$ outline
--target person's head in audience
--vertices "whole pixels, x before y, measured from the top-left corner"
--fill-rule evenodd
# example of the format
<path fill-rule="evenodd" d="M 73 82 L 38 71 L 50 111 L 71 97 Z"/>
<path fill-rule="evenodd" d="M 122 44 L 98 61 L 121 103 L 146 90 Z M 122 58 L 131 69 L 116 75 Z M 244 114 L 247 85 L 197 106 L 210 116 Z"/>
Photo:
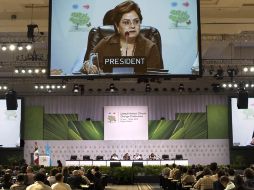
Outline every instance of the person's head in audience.
<path fill-rule="evenodd" d="M 228 177 L 229 176 L 224 176 L 220 177 L 220 182 L 225 188 L 227 186 L 230 181 Z"/>
<path fill-rule="evenodd" d="M 46 175 L 42 173 L 39 172 L 35 174 L 34 177 L 34 181 L 38 181 L 43 182 L 46 180 Z"/>
<path fill-rule="evenodd" d="M 203 170 L 203 175 L 211 175 L 212 174 L 211 170 L 207 167 L 206 166 Z"/>
<path fill-rule="evenodd" d="M 243 186 L 244 182 L 243 177 L 242 176 L 238 174 L 239 175 L 236 175 L 234 179 L 234 183 L 236 187 L 240 187 Z"/>
<path fill-rule="evenodd" d="M 17 183 L 22 184 L 24 183 L 25 178 L 24 174 L 18 174 L 17 177 L 16 181 L 17 179 Z"/>
<path fill-rule="evenodd" d="M 63 182 L 63 178 L 64 179 L 62 174 L 61 173 L 57 173 L 55 176 L 56 181 L 59 183 Z"/>
<path fill-rule="evenodd" d="M 190 167 L 187 171 L 187 175 L 194 175 L 192 167 L 191 169 Z"/>
<path fill-rule="evenodd" d="M 250 168 L 246 168 L 244 171 L 244 175 L 246 179 L 254 179 L 254 170 L 253 170 Z"/>
<path fill-rule="evenodd" d="M 55 176 L 58 172 L 59 174 L 59 170 L 56 168 L 52 168 L 50 171 L 50 176 Z"/>
<path fill-rule="evenodd" d="M 80 175 L 80 171 L 78 170 L 73 170 L 72 174 L 74 175 L 72 176 L 79 176 Z"/>
<path fill-rule="evenodd" d="M 65 175 L 69 175 L 69 168 L 67 167 L 63 167 L 62 170 L 62 174 Z"/>
<path fill-rule="evenodd" d="M 27 166 L 26 173 L 33 173 L 33 168 L 31 166 Z"/>
<path fill-rule="evenodd" d="M 217 173 L 218 179 L 218 181 L 221 177 L 226 175 L 225 171 L 223 169 L 219 169 Z"/>
<path fill-rule="evenodd" d="M 211 170 L 213 174 L 215 174 L 218 168 L 218 166 L 216 162 L 214 162 L 210 164 L 210 170 Z"/>
<path fill-rule="evenodd" d="M 40 167 L 39 172 L 44 174 L 45 176 L 46 174 L 46 169 L 45 168 L 41 168 Z"/>
<path fill-rule="evenodd" d="M 234 176 L 235 174 L 235 170 L 233 168 L 229 168 L 228 171 L 229 176 Z"/>
<path fill-rule="evenodd" d="M 172 165 L 172 168 L 176 168 L 176 164 L 174 162 Z"/>

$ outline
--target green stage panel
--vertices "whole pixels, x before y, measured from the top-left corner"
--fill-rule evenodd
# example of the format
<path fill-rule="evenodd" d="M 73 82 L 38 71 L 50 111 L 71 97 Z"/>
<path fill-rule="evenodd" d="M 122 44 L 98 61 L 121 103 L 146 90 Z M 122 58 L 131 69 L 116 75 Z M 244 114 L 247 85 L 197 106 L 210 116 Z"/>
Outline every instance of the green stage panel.
<path fill-rule="evenodd" d="M 43 140 L 43 120 L 44 108 L 41 106 L 34 106 L 32 107 L 27 107 L 25 108 L 24 132 L 24 140 Z"/>
<path fill-rule="evenodd" d="M 173 132 L 177 126 L 179 122 L 178 120 L 150 120 L 149 123 L 149 140 L 169 139 L 170 139 L 171 136 Z"/>
<path fill-rule="evenodd" d="M 176 113 L 176 120 L 179 120 L 179 122 L 172 135 L 170 139 L 207 139 L 207 124 L 206 113 Z"/>
<path fill-rule="evenodd" d="M 228 131 L 229 126 L 228 125 L 228 107 L 225 105 L 208 105 L 207 108 L 207 112 L 208 130 L 208 139 L 227 139 L 229 138 Z"/>
<path fill-rule="evenodd" d="M 68 140 L 68 122 L 70 121 L 74 121 L 78 120 L 78 115 L 76 114 L 44 114 L 44 130 L 43 132 L 44 136 L 44 140 Z"/>
<path fill-rule="evenodd" d="M 68 134 L 68 139 L 71 140 L 103 140 L 104 138 L 104 123 L 101 121 L 69 121 L 68 124 L 68 129 L 69 127 Z"/>

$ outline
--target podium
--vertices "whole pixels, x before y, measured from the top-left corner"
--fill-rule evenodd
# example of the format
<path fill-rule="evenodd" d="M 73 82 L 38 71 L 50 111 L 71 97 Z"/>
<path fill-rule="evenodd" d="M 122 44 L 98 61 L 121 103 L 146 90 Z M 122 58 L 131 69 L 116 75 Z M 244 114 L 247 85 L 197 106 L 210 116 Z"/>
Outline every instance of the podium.
<path fill-rule="evenodd" d="M 39 155 L 39 165 L 50 166 L 50 156 L 48 155 Z"/>

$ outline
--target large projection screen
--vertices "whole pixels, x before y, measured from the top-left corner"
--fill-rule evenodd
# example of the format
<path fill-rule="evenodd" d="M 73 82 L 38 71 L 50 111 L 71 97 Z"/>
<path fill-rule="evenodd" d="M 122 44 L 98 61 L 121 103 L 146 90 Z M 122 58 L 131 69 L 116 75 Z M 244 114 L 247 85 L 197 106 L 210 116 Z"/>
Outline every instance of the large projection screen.
<path fill-rule="evenodd" d="M 148 140 L 148 107 L 146 106 L 104 106 L 104 140 Z"/>
<path fill-rule="evenodd" d="M 184 1 L 174 0 L 134 0 L 140 8 L 143 19 L 139 25 L 141 29 L 145 27 L 157 29 L 160 37 L 155 43 L 160 53 L 160 63 L 154 63 L 150 64 L 149 60 L 156 54 L 149 55 L 150 49 L 142 42 L 141 46 L 138 40 L 135 41 L 135 46 L 132 56 L 125 56 L 120 53 L 120 47 L 112 54 L 97 52 L 98 57 L 94 58 L 94 54 L 91 54 L 87 44 L 94 41 L 99 35 L 97 34 L 95 38 L 89 37 L 89 32 L 95 28 L 102 27 L 105 14 L 116 6 L 123 2 L 122 0 L 77 0 L 73 1 L 67 0 L 50 0 L 49 31 L 49 77 L 56 78 L 61 77 L 111 77 L 116 75 L 126 77 L 137 77 L 143 75 L 154 76 L 200 76 L 201 65 L 200 60 L 200 43 L 199 0 L 188 0 Z M 106 61 L 106 57 L 113 61 L 117 56 L 117 61 L 113 62 L 109 70 Z M 100 68 L 101 72 L 90 72 L 93 64 Z M 128 39 L 126 39 L 127 46 L 132 30 L 128 29 Z M 146 39 L 153 41 L 155 34 L 151 34 L 152 37 L 145 36 Z M 142 65 L 141 71 L 137 71 L 138 64 Z M 139 61 L 144 59 L 144 65 L 136 60 L 140 57 Z M 139 35 L 146 36 L 141 31 Z M 84 67 L 84 61 L 89 64 Z M 133 57 L 135 61 L 131 61 L 130 57 Z M 86 53 L 92 56 L 87 57 Z M 103 32 L 104 35 L 108 32 Z M 119 58 L 120 55 L 123 59 Z"/>
<path fill-rule="evenodd" d="M 19 99 L 17 100 L 18 106 L 17 110 L 7 110 L 6 104 L 6 100 L 4 99 L 0 99 L 0 146 L 3 148 L 13 148 L 20 147 L 20 143 L 21 125 L 21 109 L 22 111 L 21 104 L 21 99 Z"/>
<path fill-rule="evenodd" d="M 235 147 L 254 147 L 254 102 L 254 98 L 249 98 L 248 101 L 248 109 L 238 109 L 237 106 L 237 98 L 231 98 L 231 108 L 232 128 L 232 146 Z"/>

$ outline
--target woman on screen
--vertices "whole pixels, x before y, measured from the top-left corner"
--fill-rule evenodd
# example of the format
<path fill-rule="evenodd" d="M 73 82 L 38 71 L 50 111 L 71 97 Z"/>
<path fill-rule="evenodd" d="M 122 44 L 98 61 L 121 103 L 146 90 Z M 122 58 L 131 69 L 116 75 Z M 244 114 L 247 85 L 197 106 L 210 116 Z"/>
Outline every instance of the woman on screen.
<path fill-rule="evenodd" d="M 140 34 L 140 27 L 143 19 L 139 5 L 132 1 L 125 1 L 117 6 L 113 9 L 113 16 L 112 20 L 114 23 L 115 32 L 114 34 L 104 38 L 98 43 L 94 49 L 94 53 L 98 53 L 99 60 L 99 64 L 91 66 L 88 61 L 85 61 L 82 72 L 87 73 L 98 73 L 98 68 L 103 71 L 103 64 L 105 57 L 130 56 L 136 56 L 145 57 L 147 68 L 158 69 L 164 68 L 161 62 L 160 53 L 157 45 L 150 40 L 146 38 Z"/>

